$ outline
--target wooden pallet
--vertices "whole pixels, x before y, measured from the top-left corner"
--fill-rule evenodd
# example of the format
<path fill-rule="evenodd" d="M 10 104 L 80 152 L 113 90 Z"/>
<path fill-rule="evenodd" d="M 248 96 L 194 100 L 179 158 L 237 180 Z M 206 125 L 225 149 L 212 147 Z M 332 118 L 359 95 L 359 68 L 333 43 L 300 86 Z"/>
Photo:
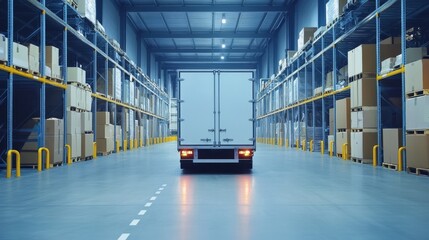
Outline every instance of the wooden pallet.
<path fill-rule="evenodd" d="M 363 111 L 363 108 L 361 107 L 355 107 L 357 108 L 352 108 L 351 111 L 354 112 L 358 112 Z"/>
<path fill-rule="evenodd" d="M 88 156 L 83 158 L 82 157 L 83 161 L 85 161 L 92 160 L 93 158 L 93 156 Z"/>
<path fill-rule="evenodd" d="M 87 111 L 79 108 L 73 107 L 68 107 L 69 112 L 70 111 L 81 112 L 81 113 L 84 112 L 89 112 Z"/>
<path fill-rule="evenodd" d="M 408 93 L 406 94 L 408 98 L 412 98 L 416 97 L 429 95 L 429 89 L 425 89 L 423 90 L 417 91 Z"/>
<path fill-rule="evenodd" d="M 382 167 L 390 170 L 394 170 L 397 171 L 398 167 L 396 164 L 386 163 L 382 163 Z"/>
<path fill-rule="evenodd" d="M 81 161 L 81 157 L 73 157 L 75 158 L 71 158 L 72 162 L 77 162 Z"/>
<path fill-rule="evenodd" d="M 343 154 L 337 153 L 337 157 L 343 159 Z"/>
<path fill-rule="evenodd" d="M 108 151 L 110 152 L 97 152 L 97 156 L 107 156 L 113 153 L 113 151 Z"/>
<path fill-rule="evenodd" d="M 376 78 L 376 74 L 374 73 L 361 73 L 353 76 L 349 76 L 349 78 L 348 78 L 350 83 L 361 79 L 370 78 Z"/>
<path fill-rule="evenodd" d="M 332 93 L 334 91 L 331 89 L 329 90 L 325 90 L 324 93 L 325 95 L 328 94 Z"/>
<path fill-rule="evenodd" d="M 37 71 L 29 70 L 29 73 L 35 76 L 41 77 L 39 76 L 41 76 L 39 72 Z"/>
<path fill-rule="evenodd" d="M 429 130 L 410 130 L 405 132 L 409 135 L 429 135 Z"/>
<path fill-rule="evenodd" d="M 352 157 L 351 160 L 353 162 L 361 164 L 367 164 L 372 163 L 372 160 L 368 159 L 365 159 Z"/>
<path fill-rule="evenodd" d="M 347 129 L 337 129 L 337 132 L 347 132 Z"/>
<path fill-rule="evenodd" d="M 80 88 L 86 88 L 86 85 L 79 82 L 69 81 L 67 83 L 68 85 L 72 85 Z"/>
<path fill-rule="evenodd" d="M 59 163 L 50 164 L 50 168 L 63 166 L 63 162 L 59 162 Z"/>
<path fill-rule="evenodd" d="M 364 129 L 351 129 L 351 132 L 364 132 Z"/>
<path fill-rule="evenodd" d="M 331 23 L 330 22 L 327 26 L 327 30 L 329 28 L 338 22 L 339 18 L 334 19 Z"/>
<path fill-rule="evenodd" d="M 412 174 L 419 175 L 424 175 L 429 176 L 429 169 L 418 168 L 408 167 L 407 170 L 407 172 Z"/>
<path fill-rule="evenodd" d="M 28 69 L 21 67 L 17 66 L 13 66 L 13 68 L 22 72 L 30 73 L 29 69 Z"/>

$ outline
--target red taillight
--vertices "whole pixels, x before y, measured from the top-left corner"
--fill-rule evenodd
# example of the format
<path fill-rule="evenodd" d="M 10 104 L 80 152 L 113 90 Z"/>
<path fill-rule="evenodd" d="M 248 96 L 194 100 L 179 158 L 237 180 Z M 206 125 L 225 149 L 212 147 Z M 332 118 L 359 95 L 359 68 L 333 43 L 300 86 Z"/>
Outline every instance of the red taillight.
<path fill-rule="evenodd" d="M 252 158 L 253 156 L 253 150 L 249 149 L 240 149 L 238 150 L 239 158 L 243 159 L 244 158 Z"/>
<path fill-rule="evenodd" d="M 193 159 L 194 155 L 194 154 L 193 150 L 189 150 L 189 149 L 187 150 L 180 150 L 180 155 L 181 159 Z"/>

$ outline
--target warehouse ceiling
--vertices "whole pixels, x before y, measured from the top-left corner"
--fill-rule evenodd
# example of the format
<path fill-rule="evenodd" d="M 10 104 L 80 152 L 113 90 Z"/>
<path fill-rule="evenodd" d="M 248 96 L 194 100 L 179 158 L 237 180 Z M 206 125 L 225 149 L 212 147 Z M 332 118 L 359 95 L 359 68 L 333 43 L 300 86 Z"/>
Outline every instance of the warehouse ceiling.
<path fill-rule="evenodd" d="M 262 55 L 265 47 L 276 31 L 284 17 L 284 8 L 291 0 L 120 0 L 119 2 L 124 6 L 128 15 L 139 30 L 149 49 L 156 57 L 158 61 L 168 64 L 192 64 L 215 63 L 219 64 L 244 63 L 251 63 L 255 64 Z M 222 22 L 223 17 L 227 22 Z"/>

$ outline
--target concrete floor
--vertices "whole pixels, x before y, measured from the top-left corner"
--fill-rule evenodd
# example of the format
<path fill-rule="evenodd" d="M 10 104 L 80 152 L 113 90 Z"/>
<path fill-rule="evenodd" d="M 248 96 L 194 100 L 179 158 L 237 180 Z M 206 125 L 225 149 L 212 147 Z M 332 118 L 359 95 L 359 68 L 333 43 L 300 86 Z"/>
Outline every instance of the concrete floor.
<path fill-rule="evenodd" d="M 164 239 L 197 240 L 222 239 L 376 239 L 428 239 L 427 231 L 429 210 L 429 177 L 416 176 L 349 162 L 335 158 L 323 157 L 318 153 L 310 153 L 264 145 L 258 145 L 252 172 L 215 171 L 205 172 L 183 172 L 179 168 L 178 156 L 175 143 L 168 143 L 108 156 L 95 160 L 57 168 L 39 173 L 29 169 L 24 170 L 20 179 L 4 179 L 4 169 L 0 181 L 0 239 Z"/>

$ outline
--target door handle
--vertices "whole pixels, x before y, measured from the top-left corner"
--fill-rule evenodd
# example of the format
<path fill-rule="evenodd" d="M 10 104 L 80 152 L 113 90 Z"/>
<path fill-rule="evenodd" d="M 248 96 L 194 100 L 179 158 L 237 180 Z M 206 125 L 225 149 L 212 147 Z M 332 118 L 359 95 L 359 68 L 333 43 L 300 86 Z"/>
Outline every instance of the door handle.
<path fill-rule="evenodd" d="M 220 129 L 219 132 L 226 132 L 228 130 L 224 129 Z"/>
<path fill-rule="evenodd" d="M 227 138 L 225 139 L 223 139 L 223 141 L 229 143 L 227 142 L 232 142 L 233 140 L 234 139 Z"/>
<path fill-rule="evenodd" d="M 215 132 L 215 129 L 208 129 L 209 132 Z"/>
<path fill-rule="evenodd" d="M 212 140 L 208 138 L 205 139 L 201 139 L 202 142 L 210 142 Z"/>

